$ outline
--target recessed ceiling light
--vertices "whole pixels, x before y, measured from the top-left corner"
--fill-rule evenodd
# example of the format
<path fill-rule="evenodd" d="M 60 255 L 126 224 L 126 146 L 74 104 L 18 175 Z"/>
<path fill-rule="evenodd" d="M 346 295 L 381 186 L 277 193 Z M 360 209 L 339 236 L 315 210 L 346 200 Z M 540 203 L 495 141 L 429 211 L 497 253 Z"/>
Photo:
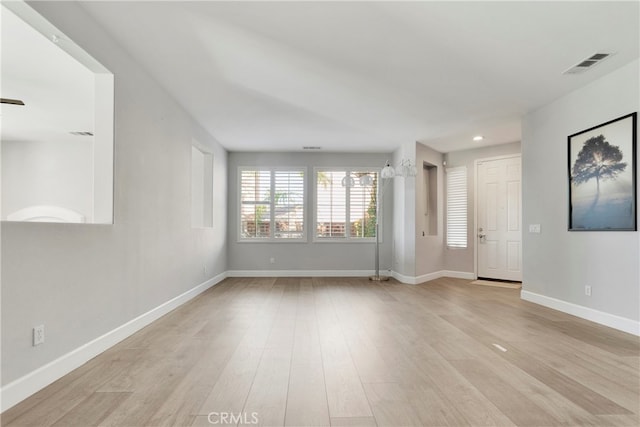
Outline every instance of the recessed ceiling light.
<path fill-rule="evenodd" d="M 483 136 L 479 135 L 473 137 L 473 141 L 481 141 L 485 138 Z"/>

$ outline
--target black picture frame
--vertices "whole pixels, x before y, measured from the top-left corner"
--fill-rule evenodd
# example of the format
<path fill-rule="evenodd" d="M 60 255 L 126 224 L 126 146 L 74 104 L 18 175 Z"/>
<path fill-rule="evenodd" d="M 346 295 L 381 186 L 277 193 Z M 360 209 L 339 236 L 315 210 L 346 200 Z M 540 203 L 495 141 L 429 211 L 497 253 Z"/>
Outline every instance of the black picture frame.
<path fill-rule="evenodd" d="M 568 136 L 569 217 L 568 231 L 637 231 L 636 160 L 637 126 L 637 111 Z"/>

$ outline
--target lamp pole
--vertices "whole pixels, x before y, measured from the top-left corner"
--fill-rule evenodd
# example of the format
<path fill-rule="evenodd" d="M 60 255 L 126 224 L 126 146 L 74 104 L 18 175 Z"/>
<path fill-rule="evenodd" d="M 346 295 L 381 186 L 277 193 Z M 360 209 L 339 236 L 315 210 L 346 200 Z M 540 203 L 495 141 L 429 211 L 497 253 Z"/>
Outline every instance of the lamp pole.
<path fill-rule="evenodd" d="M 385 179 L 381 177 L 378 180 L 378 185 L 382 184 L 379 194 L 380 197 L 377 197 L 377 206 L 375 230 L 376 237 L 375 244 L 375 275 L 368 278 L 372 281 L 388 281 L 390 277 L 384 276 L 380 276 L 379 263 L 379 219 L 381 215 L 382 205 L 383 204 L 384 188 Z"/>

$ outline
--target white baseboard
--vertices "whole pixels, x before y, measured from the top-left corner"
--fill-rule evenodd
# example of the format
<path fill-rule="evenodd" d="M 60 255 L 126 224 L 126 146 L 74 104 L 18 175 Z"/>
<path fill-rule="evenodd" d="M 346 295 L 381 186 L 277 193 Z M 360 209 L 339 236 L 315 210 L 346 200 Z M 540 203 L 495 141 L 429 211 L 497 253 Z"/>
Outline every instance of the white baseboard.
<path fill-rule="evenodd" d="M 33 371 L 26 375 L 11 382 L 0 389 L 0 412 L 3 412 L 28 397 L 45 387 L 136 332 L 181 305 L 220 282 L 228 275 L 224 272 L 208 280 L 186 292 L 141 315 L 47 364 Z"/>
<path fill-rule="evenodd" d="M 395 279 L 403 283 L 408 284 L 418 284 L 444 277 L 457 278 L 471 280 L 475 280 L 475 274 L 471 272 L 462 272 L 446 270 L 440 270 L 442 271 L 433 272 L 418 276 L 409 276 L 403 275 L 394 271 L 392 274 Z"/>
<path fill-rule="evenodd" d="M 600 324 L 625 332 L 638 336 L 640 336 L 640 322 L 575 304 L 561 300 L 531 292 L 522 290 L 521 293 L 521 299 L 563 312 L 569 314 Z"/>
<path fill-rule="evenodd" d="M 366 277 L 375 274 L 375 270 L 229 270 L 227 273 L 227 277 Z"/>
<path fill-rule="evenodd" d="M 415 277 L 411 276 L 407 276 L 402 274 L 395 271 L 391 272 L 392 277 L 399 281 L 400 282 L 406 284 L 413 284 L 411 285 L 417 284 L 416 279 Z"/>
<path fill-rule="evenodd" d="M 476 276 L 474 272 L 465 272 L 455 271 L 445 270 L 441 273 L 443 273 L 442 277 L 456 278 L 461 279 L 472 280 L 476 280 Z"/>

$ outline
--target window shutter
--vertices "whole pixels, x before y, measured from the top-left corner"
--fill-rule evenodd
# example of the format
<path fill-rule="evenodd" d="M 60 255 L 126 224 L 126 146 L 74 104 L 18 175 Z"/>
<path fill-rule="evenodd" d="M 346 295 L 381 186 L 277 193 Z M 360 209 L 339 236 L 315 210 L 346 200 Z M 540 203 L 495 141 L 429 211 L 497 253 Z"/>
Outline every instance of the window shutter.
<path fill-rule="evenodd" d="M 300 171 L 274 171 L 275 179 L 274 202 L 275 210 L 274 214 L 275 224 L 275 238 L 302 238 L 304 230 L 304 172 Z"/>
<path fill-rule="evenodd" d="M 447 192 L 447 246 L 453 248 L 467 248 L 467 172 L 466 167 L 446 168 Z"/>
<path fill-rule="evenodd" d="M 239 168 L 240 224 L 240 239 L 253 240 L 266 240 L 273 241 L 285 239 L 305 239 L 305 169 L 301 168 L 282 169 L 272 168 L 256 170 Z"/>
<path fill-rule="evenodd" d="M 378 178 L 378 173 L 370 170 L 348 169 L 344 170 L 316 170 L 316 226 L 315 237 L 319 239 L 368 239 L 375 238 L 375 228 L 377 212 Z"/>
<path fill-rule="evenodd" d="M 271 171 L 266 171 L 242 170 L 240 176 L 241 202 L 241 238 L 266 238 L 270 237 L 271 222 L 271 204 L 270 200 L 271 188 Z"/>
<path fill-rule="evenodd" d="M 354 172 L 350 175 L 354 178 L 354 184 L 350 188 L 350 196 L 349 200 L 350 204 L 349 214 L 350 226 L 350 236 L 356 238 L 375 238 L 375 228 L 377 205 L 377 174 L 374 172 Z M 363 185 L 366 181 L 368 185 Z"/>
<path fill-rule="evenodd" d="M 346 224 L 346 188 L 342 186 L 342 181 L 346 175 L 345 171 L 331 171 L 321 170 L 316 172 L 316 236 L 320 238 L 341 238 L 346 237 L 345 222 Z"/>

